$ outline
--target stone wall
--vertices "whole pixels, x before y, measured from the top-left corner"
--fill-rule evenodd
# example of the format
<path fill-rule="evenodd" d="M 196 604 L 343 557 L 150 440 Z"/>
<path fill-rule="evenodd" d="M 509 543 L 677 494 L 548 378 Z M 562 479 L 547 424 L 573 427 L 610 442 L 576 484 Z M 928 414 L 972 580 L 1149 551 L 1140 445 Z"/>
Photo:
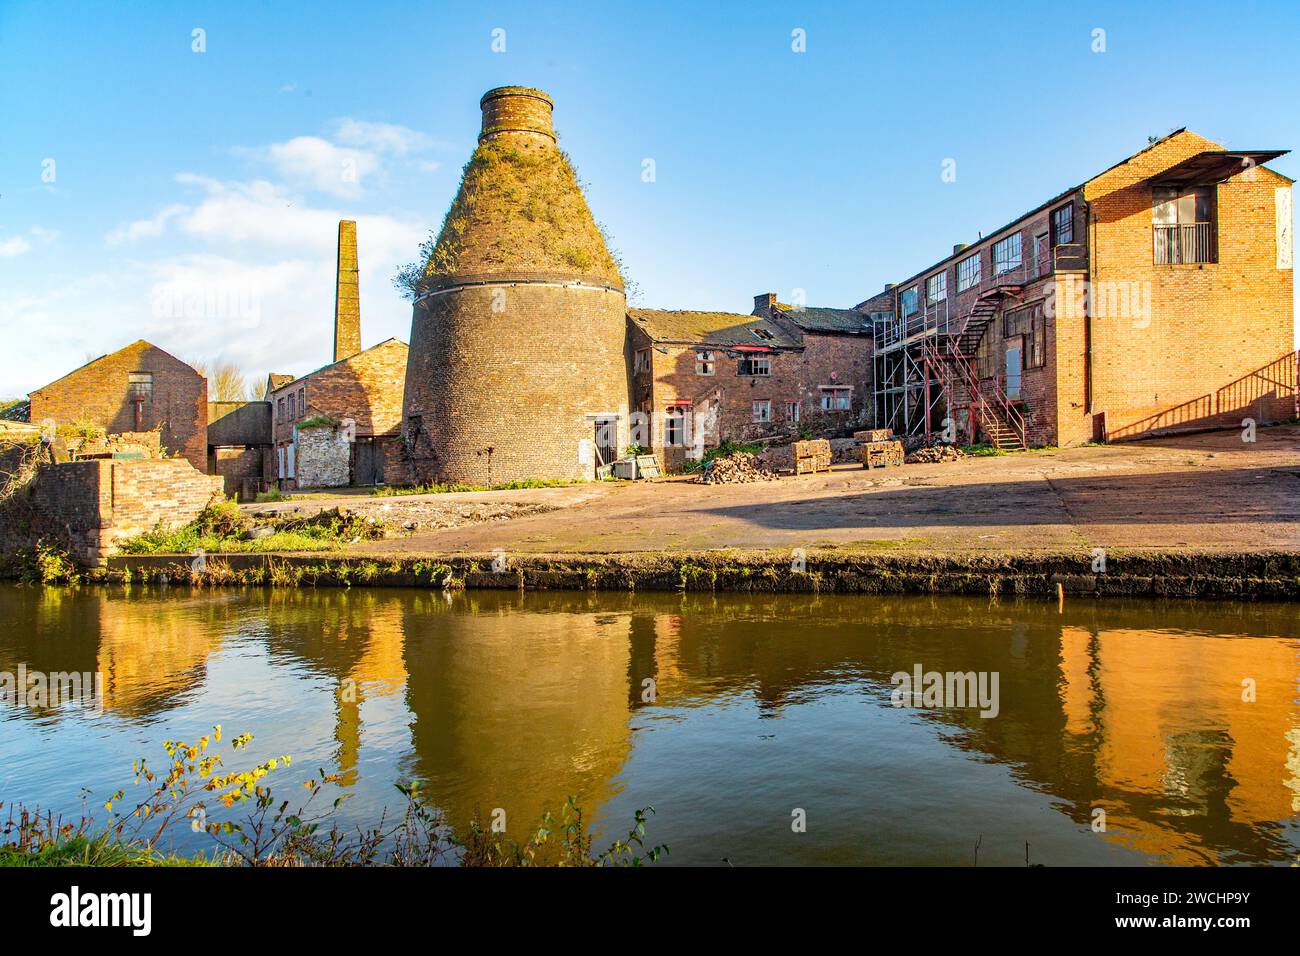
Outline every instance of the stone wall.
<path fill-rule="evenodd" d="M 341 429 L 335 426 L 322 425 L 298 429 L 296 443 L 296 488 L 319 488 L 348 486 L 351 481 L 351 444 Z"/>
<path fill-rule="evenodd" d="M 170 529 L 190 522 L 222 489 L 222 477 L 204 475 L 182 458 L 125 460 L 97 459 L 45 465 L 30 486 L 0 506 L 0 547 L 7 553 L 30 549 L 42 540 L 64 547 L 82 564 L 97 565 L 114 552 L 121 541 L 160 526 Z"/>

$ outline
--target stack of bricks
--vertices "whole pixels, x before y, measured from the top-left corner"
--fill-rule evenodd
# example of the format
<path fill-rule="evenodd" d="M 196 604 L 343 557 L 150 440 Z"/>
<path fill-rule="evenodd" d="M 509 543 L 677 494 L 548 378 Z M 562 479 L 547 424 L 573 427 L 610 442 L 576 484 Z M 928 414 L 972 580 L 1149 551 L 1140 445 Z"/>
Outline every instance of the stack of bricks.
<path fill-rule="evenodd" d="M 832 457 L 832 450 L 829 442 L 826 438 L 794 442 L 794 473 L 798 475 L 830 470 Z"/>
<path fill-rule="evenodd" d="M 901 466 L 904 462 L 904 449 L 901 441 L 894 440 L 892 428 L 866 430 L 855 432 L 853 437 L 860 444 L 863 467 L 869 469 L 876 467 Z"/>

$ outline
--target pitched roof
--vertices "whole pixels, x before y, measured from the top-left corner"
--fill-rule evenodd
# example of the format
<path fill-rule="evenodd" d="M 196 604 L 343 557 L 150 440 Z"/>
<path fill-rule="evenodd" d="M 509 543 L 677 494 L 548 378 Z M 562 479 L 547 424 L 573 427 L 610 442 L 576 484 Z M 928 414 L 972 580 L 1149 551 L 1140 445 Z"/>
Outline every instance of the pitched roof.
<path fill-rule="evenodd" d="M 177 364 L 186 367 L 197 376 L 204 377 L 195 369 L 187 363 L 163 349 L 144 339 L 140 339 L 115 351 L 94 358 L 44 386 L 29 393 L 29 396 L 34 396 L 84 370 L 106 359 L 127 353 L 143 353 L 149 351 L 155 352 Z"/>
<path fill-rule="evenodd" d="M 16 423 L 26 423 L 30 421 L 30 412 L 31 404 L 29 400 L 19 401 L 0 412 L 0 420 Z"/>
<path fill-rule="evenodd" d="M 800 308 L 782 303 L 777 303 L 776 308 L 789 320 L 805 331 L 867 334 L 871 328 L 869 318 L 857 310 L 813 307 L 804 307 Z"/>
<path fill-rule="evenodd" d="M 295 380 L 296 376 L 291 374 L 271 373 L 268 376 L 268 386 L 267 390 L 268 394 L 273 391 Z"/>
<path fill-rule="evenodd" d="M 799 347 L 802 343 L 766 317 L 733 313 L 701 311 L 640 309 L 628 309 L 628 316 L 656 343 L 703 344 L 721 347 L 766 345 L 775 348 Z"/>
<path fill-rule="evenodd" d="M 395 345 L 399 346 L 404 350 L 408 348 L 407 344 L 391 336 L 390 338 L 338 361 L 329 363 L 312 371 L 300 376 L 278 376 L 273 374 L 270 378 L 287 378 L 287 381 L 274 386 L 268 390 L 268 400 L 272 393 L 292 384 L 306 379 L 330 368 L 353 361 L 381 349 Z M 398 385 L 402 384 L 399 380 Z"/>

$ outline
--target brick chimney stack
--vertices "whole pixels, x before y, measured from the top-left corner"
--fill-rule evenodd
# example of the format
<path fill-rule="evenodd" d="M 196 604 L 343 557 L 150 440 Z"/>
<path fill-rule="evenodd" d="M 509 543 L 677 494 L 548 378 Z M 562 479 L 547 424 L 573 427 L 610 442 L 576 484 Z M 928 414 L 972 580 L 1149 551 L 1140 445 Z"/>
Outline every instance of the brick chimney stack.
<path fill-rule="evenodd" d="M 553 101 L 549 95 L 540 90 L 517 86 L 508 86 L 490 90 L 481 98 L 482 124 L 479 143 L 506 137 L 522 145 L 554 146 L 556 141 L 552 123 Z"/>
<path fill-rule="evenodd" d="M 774 293 L 765 293 L 754 296 L 754 308 L 752 314 L 758 316 L 770 316 L 771 312 L 777 305 L 777 295 Z"/>
<path fill-rule="evenodd" d="M 339 222 L 337 259 L 334 346 L 334 362 L 340 361 L 361 352 L 357 241 L 356 240 L 356 221 L 343 220 Z"/>

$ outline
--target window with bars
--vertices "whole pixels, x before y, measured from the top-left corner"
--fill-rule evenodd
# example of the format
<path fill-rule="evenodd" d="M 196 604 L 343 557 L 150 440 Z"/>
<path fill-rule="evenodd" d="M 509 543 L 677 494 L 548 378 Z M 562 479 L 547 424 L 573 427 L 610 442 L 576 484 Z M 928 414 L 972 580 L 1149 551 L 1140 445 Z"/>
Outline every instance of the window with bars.
<path fill-rule="evenodd" d="M 993 249 L 993 272 L 995 276 L 1009 272 L 1021 266 L 1022 262 L 1022 235 L 1018 232 L 994 244 Z"/>
<path fill-rule="evenodd" d="M 1215 233 L 1215 189 L 1211 186 L 1196 186 L 1184 189 L 1160 188 L 1153 189 L 1153 231 L 1155 264 L 1217 263 L 1217 243 Z"/>
<path fill-rule="evenodd" d="M 957 266 L 958 283 L 957 290 L 961 292 L 981 282 L 981 255 L 977 253 L 960 261 Z"/>

